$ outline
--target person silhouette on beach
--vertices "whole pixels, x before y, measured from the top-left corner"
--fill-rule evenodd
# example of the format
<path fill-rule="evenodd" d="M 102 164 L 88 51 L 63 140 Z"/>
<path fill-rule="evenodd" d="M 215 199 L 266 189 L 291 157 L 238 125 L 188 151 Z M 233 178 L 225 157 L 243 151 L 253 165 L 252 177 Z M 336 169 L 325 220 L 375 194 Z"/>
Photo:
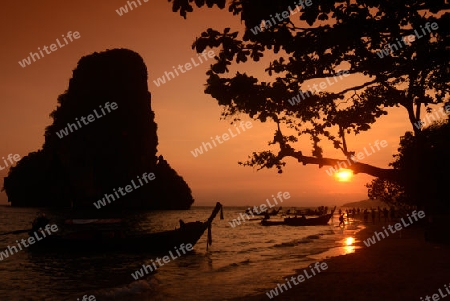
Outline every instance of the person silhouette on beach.
<path fill-rule="evenodd" d="M 342 223 L 343 227 L 345 227 L 344 214 L 342 213 L 339 218 L 340 224 L 339 222 L 339 226 L 340 228 Z"/>
<path fill-rule="evenodd" d="M 369 214 L 367 209 L 364 209 L 363 213 L 364 217 L 364 221 L 365 223 L 368 222 L 368 216 Z"/>
<path fill-rule="evenodd" d="M 371 216 L 373 224 L 375 224 L 375 219 L 376 215 L 375 210 L 374 208 L 371 208 Z"/>
<path fill-rule="evenodd" d="M 388 218 L 389 213 L 388 209 L 385 207 L 384 206 L 383 211 L 384 221 L 387 222 L 389 218 L 389 216 Z"/>
<path fill-rule="evenodd" d="M 390 210 L 390 217 L 391 221 L 394 221 L 395 217 L 396 217 L 396 213 L 394 207 L 391 207 Z"/>

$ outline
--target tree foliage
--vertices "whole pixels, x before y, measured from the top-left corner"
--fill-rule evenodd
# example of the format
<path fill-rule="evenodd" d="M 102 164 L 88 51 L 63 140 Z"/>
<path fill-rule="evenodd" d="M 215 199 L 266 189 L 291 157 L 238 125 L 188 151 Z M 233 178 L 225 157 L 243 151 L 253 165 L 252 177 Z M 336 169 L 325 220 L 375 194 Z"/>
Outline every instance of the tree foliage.
<path fill-rule="evenodd" d="M 449 178 L 450 162 L 448 155 L 450 152 L 450 124 L 448 120 L 445 122 L 437 122 L 423 130 L 420 136 L 414 136 L 411 132 L 407 132 L 401 139 L 400 145 L 398 154 L 394 155 L 395 160 L 390 165 L 399 172 L 400 176 L 396 179 L 391 181 L 384 179 L 376 178 L 368 185 L 370 197 L 381 199 L 392 204 L 406 204 L 423 206 L 437 213 L 450 212 L 450 204 L 448 201 L 448 196 L 447 187 Z"/>
<path fill-rule="evenodd" d="M 299 7 L 286 18 L 275 16 L 294 8 L 294 0 L 234 0 L 229 3 L 228 10 L 231 14 L 239 16 L 245 27 L 242 32 L 232 31 L 229 27 L 221 31 L 209 28 L 198 37 L 192 47 L 199 53 L 208 47 L 221 49 L 208 73 L 206 91 L 224 108 L 223 116 L 237 120 L 242 113 L 262 122 L 271 121 L 276 123 L 274 138 L 269 144 L 277 144 L 280 149 L 255 152 L 242 164 L 262 168 L 277 168 L 281 173 L 285 157 L 295 157 L 301 164 L 333 165 L 338 160 L 324 157 L 322 145 L 325 140 L 341 151 L 346 160 L 354 154 L 346 142 L 346 135 L 367 132 L 380 117 L 387 114 L 387 108 L 396 107 L 405 109 L 416 137 L 422 130 L 413 126 L 421 117 L 423 110 L 433 104 L 444 104 L 449 101 L 449 43 L 450 5 L 440 1 L 409 0 L 403 1 L 378 0 L 332 0 L 310 1 L 311 6 Z M 364 75 L 365 83 L 351 86 L 335 93 L 320 91 L 294 105 L 287 101 L 307 90 L 308 80 L 323 80 L 337 75 L 340 70 L 346 70 L 351 75 Z M 234 75 L 229 75 L 229 67 L 252 61 L 257 62 L 269 54 L 274 57 L 264 69 L 270 77 L 270 82 L 262 81 L 247 72 L 238 72 Z M 366 173 L 387 180 L 399 177 L 395 169 L 384 169 L 366 164 L 356 163 L 349 167 L 356 172 Z M 200 8 L 204 1 L 174 1 L 173 8 L 186 18 L 186 12 L 192 11 L 194 2 Z M 311 156 L 304 150 L 296 149 L 298 138 L 308 134 L 312 143 Z M 438 23 L 438 28 L 424 35 L 421 30 L 429 23 Z M 416 29 L 420 35 L 409 44 L 398 42 L 403 38 L 415 34 Z M 210 8 L 214 3 L 223 9 L 224 1 L 212 0 L 206 2 Z M 390 45 L 390 53 L 381 58 L 377 53 Z M 294 134 L 282 134 L 287 131 Z"/>

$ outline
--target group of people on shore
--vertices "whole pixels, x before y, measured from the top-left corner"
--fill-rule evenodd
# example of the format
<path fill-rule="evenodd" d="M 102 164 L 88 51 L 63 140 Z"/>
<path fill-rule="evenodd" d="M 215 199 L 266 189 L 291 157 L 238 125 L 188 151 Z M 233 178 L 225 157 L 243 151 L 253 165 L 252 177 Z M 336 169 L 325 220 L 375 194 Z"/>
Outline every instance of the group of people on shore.
<path fill-rule="evenodd" d="M 369 216 L 370 216 L 373 224 L 377 223 L 376 222 L 376 218 L 380 223 L 383 215 L 384 222 L 393 221 L 397 218 L 397 213 L 394 207 L 392 207 L 388 210 L 385 206 L 382 210 L 378 205 L 377 209 L 373 208 L 368 209 L 354 208 L 350 209 L 346 209 L 345 212 L 341 209 L 339 209 L 339 222 L 340 220 L 339 226 L 344 225 L 346 220 L 348 224 L 350 220 L 356 218 L 361 219 L 361 214 L 365 223 L 369 222 Z"/>

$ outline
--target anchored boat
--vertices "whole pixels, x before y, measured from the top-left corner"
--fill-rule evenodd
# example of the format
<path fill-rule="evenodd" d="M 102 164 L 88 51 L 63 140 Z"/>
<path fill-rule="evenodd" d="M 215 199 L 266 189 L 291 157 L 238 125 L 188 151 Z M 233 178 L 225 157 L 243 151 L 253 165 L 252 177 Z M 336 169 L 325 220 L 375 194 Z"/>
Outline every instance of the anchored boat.
<path fill-rule="evenodd" d="M 29 249 L 37 250 L 94 251 L 115 251 L 138 252 L 150 252 L 154 253 L 165 252 L 183 244 L 191 244 L 193 247 L 208 228 L 208 244 L 211 245 L 211 226 L 212 222 L 218 213 L 222 209 L 222 205 L 218 202 L 208 219 L 203 222 L 199 221 L 183 223 L 180 219 L 180 227 L 174 230 L 166 231 L 135 236 L 126 236 L 120 228 L 123 220 L 117 219 L 66 220 L 65 225 L 83 225 L 85 229 L 62 235 L 55 234 L 47 237 L 38 243 L 32 245 Z"/>
<path fill-rule="evenodd" d="M 331 211 L 331 213 L 330 214 L 326 214 L 318 217 L 312 218 L 306 218 L 305 216 L 301 217 L 288 217 L 281 221 L 273 221 L 266 219 L 262 220 L 261 223 L 264 226 L 286 225 L 291 226 L 313 226 L 326 225 L 330 222 L 329 221 L 333 215 L 336 207 Z"/>

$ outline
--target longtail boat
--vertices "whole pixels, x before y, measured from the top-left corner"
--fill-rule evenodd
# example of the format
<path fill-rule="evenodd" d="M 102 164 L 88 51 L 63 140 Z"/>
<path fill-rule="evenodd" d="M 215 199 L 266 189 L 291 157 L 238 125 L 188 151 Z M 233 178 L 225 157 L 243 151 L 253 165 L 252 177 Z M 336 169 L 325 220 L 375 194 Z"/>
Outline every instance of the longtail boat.
<path fill-rule="evenodd" d="M 66 220 L 65 225 L 89 225 L 89 230 L 85 230 L 61 235 L 57 233 L 50 235 L 38 242 L 30 246 L 30 250 L 36 251 L 41 250 L 46 251 L 50 250 L 79 251 L 114 251 L 137 252 L 149 252 L 153 253 L 166 252 L 182 245 L 190 244 L 194 246 L 208 228 L 208 236 L 207 245 L 211 245 L 211 224 L 218 213 L 223 207 L 218 201 L 209 218 L 205 221 L 187 222 L 185 223 L 180 220 L 180 227 L 174 230 L 146 234 L 133 236 L 125 236 L 123 232 L 117 227 L 121 225 L 121 219 Z M 30 237 L 32 233 L 30 230 Z"/>

